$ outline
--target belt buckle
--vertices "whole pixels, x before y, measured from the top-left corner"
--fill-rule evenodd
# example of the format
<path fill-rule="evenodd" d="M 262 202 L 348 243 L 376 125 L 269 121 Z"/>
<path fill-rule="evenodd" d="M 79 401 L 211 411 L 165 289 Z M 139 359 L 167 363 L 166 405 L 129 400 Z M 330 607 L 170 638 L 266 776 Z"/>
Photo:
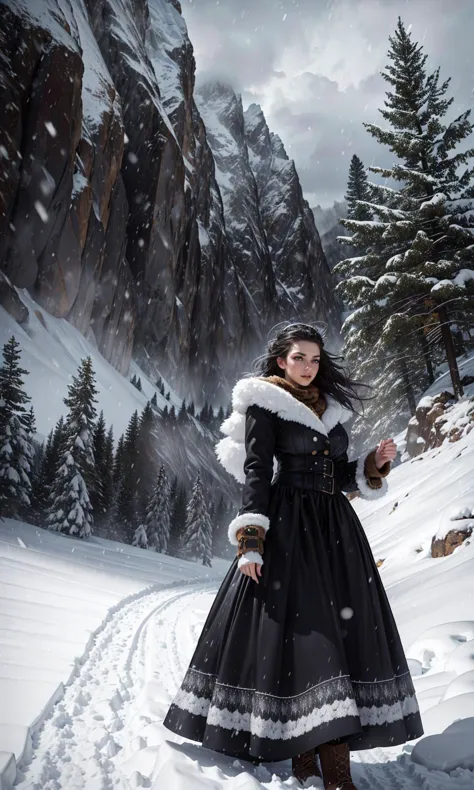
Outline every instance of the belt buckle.
<path fill-rule="evenodd" d="M 323 464 L 323 475 L 326 476 L 332 477 L 334 480 L 334 463 L 332 459 L 324 459 Z M 331 465 L 330 468 L 330 472 L 327 472 L 326 467 L 326 463 L 328 463 Z"/>

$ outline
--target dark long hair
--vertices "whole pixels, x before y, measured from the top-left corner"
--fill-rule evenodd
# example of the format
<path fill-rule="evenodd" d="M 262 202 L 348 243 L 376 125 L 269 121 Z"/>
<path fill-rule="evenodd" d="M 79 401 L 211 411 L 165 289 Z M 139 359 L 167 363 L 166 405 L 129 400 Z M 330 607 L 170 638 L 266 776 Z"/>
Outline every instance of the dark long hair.
<path fill-rule="evenodd" d="M 318 344 L 321 352 L 319 370 L 312 383 L 319 388 L 320 392 L 331 396 L 342 405 L 358 415 L 353 405 L 355 400 L 363 406 L 363 402 L 372 398 L 364 397 L 358 392 L 358 388 L 364 387 L 371 390 L 370 386 L 347 376 L 343 368 L 335 360 L 343 358 L 325 350 L 323 333 L 313 325 L 302 323 L 290 323 L 278 331 L 269 341 L 265 353 L 252 362 L 253 373 L 249 375 L 266 376 L 278 375 L 284 378 L 284 371 L 278 366 L 277 357 L 286 357 L 294 343 L 301 340 L 310 341 Z"/>

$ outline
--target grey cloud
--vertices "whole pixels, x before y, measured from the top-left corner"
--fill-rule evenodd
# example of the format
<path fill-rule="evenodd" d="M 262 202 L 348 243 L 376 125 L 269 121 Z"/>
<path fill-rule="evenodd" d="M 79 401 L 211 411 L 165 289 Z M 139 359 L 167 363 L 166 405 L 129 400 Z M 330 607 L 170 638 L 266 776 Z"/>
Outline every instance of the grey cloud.
<path fill-rule="evenodd" d="M 393 32 L 399 15 L 411 28 L 414 38 L 424 45 L 430 71 L 440 65 L 442 77 L 451 77 L 450 94 L 454 96 L 453 115 L 472 106 L 474 61 L 472 42 L 474 30 L 474 3 L 469 0 L 270 0 L 182 0 L 183 12 L 196 53 L 198 78 L 224 78 L 241 94 L 245 108 L 253 101 L 262 105 L 271 129 L 280 135 L 289 154 L 295 160 L 306 197 L 313 203 L 327 205 L 344 194 L 350 157 L 356 152 L 367 164 L 390 164 L 391 154 L 374 141 L 363 127 L 363 120 L 384 124 L 377 108 L 382 107 L 387 86 L 379 72 L 387 64 L 388 36 Z M 311 63 L 311 69 L 301 66 Z"/>

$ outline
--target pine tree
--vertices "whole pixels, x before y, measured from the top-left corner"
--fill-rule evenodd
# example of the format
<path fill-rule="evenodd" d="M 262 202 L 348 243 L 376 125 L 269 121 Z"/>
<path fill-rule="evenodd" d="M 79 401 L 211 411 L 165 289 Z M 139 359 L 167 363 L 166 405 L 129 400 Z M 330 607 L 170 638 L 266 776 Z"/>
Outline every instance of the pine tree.
<path fill-rule="evenodd" d="M 68 394 L 64 401 L 69 410 L 66 418 L 64 448 L 56 479 L 50 491 L 49 502 L 48 528 L 54 531 L 64 532 L 82 538 L 87 537 L 92 533 L 93 523 L 92 507 L 87 486 L 93 481 L 94 471 L 93 440 L 96 412 L 95 405 L 97 392 L 91 358 L 82 359 L 77 373 L 68 389 Z"/>
<path fill-rule="evenodd" d="M 3 365 L 0 371 L 0 516 L 19 517 L 27 512 L 30 506 L 31 486 L 30 474 L 34 457 L 34 449 L 32 443 L 32 432 L 34 428 L 34 416 L 25 408 L 30 399 L 24 390 L 23 376 L 28 375 L 28 371 L 21 368 L 19 364 L 20 357 L 19 344 L 13 336 L 3 347 Z"/>
<path fill-rule="evenodd" d="M 124 448 L 125 438 L 122 434 L 118 442 L 114 460 L 113 480 L 116 486 L 119 483 L 123 475 L 124 471 Z"/>
<path fill-rule="evenodd" d="M 138 378 L 136 383 L 136 387 L 138 391 L 142 392 L 142 385 L 141 378 Z"/>
<path fill-rule="evenodd" d="M 114 446 L 113 429 L 111 425 L 107 434 L 105 441 L 103 464 L 103 473 L 102 494 L 103 510 L 104 516 L 102 520 L 103 524 L 109 525 L 113 507 L 114 499 Z"/>
<path fill-rule="evenodd" d="M 73 376 L 73 382 L 68 388 L 68 396 L 63 400 L 69 411 L 66 421 L 66 431 L 72 437 L 76 462 L 80 471 L 87 483 L 94 473 L 93 439 L 95 428 L 96 410 L 95 405 L 97 401 L 96 397 L 97 391 L 91 357 L 81 360 L 77 376 Z"/>
<path fill-rule="evenodd" d="M 186 503 L 187 499 L 185 486 L 180 486 L 176 477 L 171 488 L 170 498 L 171 510 L 170 533 L 167 550 L 168 554 L 179 557 L 183 556 L 182 549 L 182 541 L 186 526 Z"/>
<path fill-rule="evenodd" d="M 148 543 L 150 547 L 154 547 L 157 552 L 166 552 L 170 536 L 172 501 L 169 481 L 164 465 L 162 464 L 159 471 L 155 487 L 147 507 L 145 524 L 148 538 Z"/>
<path fill-rule="evenodd" d="M 155 482 L 157 465 L 156 462 L 156 438 L 155 434 L 156 420 L 156 416 L 149 401 L 140 415 L 137 445 L 136 484 L 138 506 L 140 518 L 144 518 L 146 510 L 146 506 Z"/>
<path fill-rule="evenodd" d="M 135 530 L 132 541 L 132 545 L 140 548 L 147 549 L 148 547 L 148 542 L 146 526 L 142 524 Z"/>
<path fill-rule="evenodd" d="M 113 445 L 113 431 L 112 427 L 106 433 L 106 424 L 102 410 L 94 428 L 93 439 L 94 471 L 89 488 L 89 492 L 95 520 L 97 526 L 103 526 L 107 524 L 110 516 L 114 495 L 114 468 Z"/>
<path fill-rule="evenodd" d="M 364 221 L 372 219 L 372 213 L 366 203 L 371 201 L 372 193 L 369 185 L 366 171 L 362 162 L 358 156 L 354 154 L 351 160 L 348 179 L 347 192 L 345 196 L 348 208 L 347 216 L 351 219 Z"/>
<path fill-rule="evenodd" d="M 123 448 L 121 452 L 121 476 L 117 483 L 117 492 L 116 505 L 114 517 L 117 522 L 115 526 L 116 534 L 123 535 L 124 540 L 128 543 L 132 543 L 135 531 L 139 525 L 138 510 L 138 493 L 137 489 L 139 448 L 138 444 L 139 440 L 140 423 L 137 410 L 131 418 L 123 440 Z"/>
<path fill-rule="evenodd" d="M 158 409 L 157 394 L 155 391 L 151 399 L 151 406 L 156 410 Z"/>
<path fill-rule="evenodd" d="M 131 384 L 136 387 L 137 383 L 137 378 L 135 374 L 134 374 L 130 380 Z"/>
<path fill-rule="evenodd" d="M 195 402 L 191 401 L 188 407 L 188 414 L 193 417 L 195 416 L 195 408 L 194 403 Z"/>
<path fill-rule="evenodd" d="M 186 509 L 186 527 L 183 539 L 183 552 L 186 557 L 191 557 L 202 560 L 203 565 L 211 566 L 212 552 L 212 526 L 205 500 L 203 488 L 199 471 L 198 473 L 190 500 Z"/>
<path fill-rule="evenodd" d="M 365 123 L 367 130 L 401 160 L 390 169 L 370 167 L 371 171 L 401 183 L 399 191 L 386 189 L 388 200 L 384 205 L 370 204 L 377 221 L 344 220 L 343 224 L 353 232 L 351 242 L 356 248 L 366 250 L 364 255 L 341 262 L 334 270 L 346 278 L 337 288 L 353 312 L 346 331 L 353 334 L 352 345 L 374 346 L 380 355 L 396 346 L 398 337 L 403 336 L 424 358 L 430 376 L 430 354 L 425 333 L 427 321 L 438 328 L 432 332 L 433 343 L 439 337 L 449 366 L 455 397 L 461 397 L 463 390 L 460 381 L 451 329 L 452 323 L 466 330 L 474 321 L 474 280 L 472 244 L 474 221 L 472 217 L 474 190 L 473 184 L 474 170 L 467 165 L 474 154 L 473 148 L 455 153 L 457 146 L 470 135 L 474 127 L 468 110 L 448 124 L 442 122 L 453 100 L 446 97 L 450 79 L 440 84 L 439 69 L 428 76 L 422 47 L 414 42 L 400 19 L 394 36 L 390 37 L 389 63 L 383 76 L 390 86 L 382 115 L 389 125 L 388 129 Z"/>
<path fill-rule="evenodd" d="M 38 472 L 33 481 L 32 500 L 32 507 L 34 514 L 35 523 L 41 526 L 46 526 L 45 521 L 48 514 L 48 505 L 52 488 L 56 480 L 61 463 L 61 459 L 65 448 L 65 428 L 63 416 L 61 417 L 55 427 L 50 432 L 44 446 Z"/>
<path fill-rule="evenodd" d="M 187 401 L 183 400 L 178 412 L 177 420 L 179 424 L 183 424 L 187 422 L 187 413 L 186 402 Z"/>

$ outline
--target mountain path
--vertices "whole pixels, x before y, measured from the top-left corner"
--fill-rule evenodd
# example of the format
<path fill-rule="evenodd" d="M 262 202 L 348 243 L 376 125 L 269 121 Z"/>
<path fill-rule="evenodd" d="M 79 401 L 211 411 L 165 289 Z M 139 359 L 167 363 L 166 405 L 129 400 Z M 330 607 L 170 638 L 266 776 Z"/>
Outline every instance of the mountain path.
<path fill-rule="evenodd" d="M 179 737 L 163 727 L 162 720 L 187 668 L 195 644 L 216 589 L 216 583 L 200 583 L 151 592 L 123 606 L 104 627 L 75 678 L 34 739 L 32 756 L 15 785 L 16 790 L 131 790 L 140 787 L 156 790 L 217 790 L 221 788 L 255 790 L 262 787 L 274 790 L 301 787 L 291 776 L 291 761 L 255 766 L 210 751 Z M 353 776 L 359 790 L 464 790 L 473 787 L 473 772 L 460 770 L 452 773 L 432 772 L 412 762 L 408 754 L 396 754 L 394 750 L 378 749 L 353 755 Z M 320 781 L 305 787 L 322 788 Z"/>

